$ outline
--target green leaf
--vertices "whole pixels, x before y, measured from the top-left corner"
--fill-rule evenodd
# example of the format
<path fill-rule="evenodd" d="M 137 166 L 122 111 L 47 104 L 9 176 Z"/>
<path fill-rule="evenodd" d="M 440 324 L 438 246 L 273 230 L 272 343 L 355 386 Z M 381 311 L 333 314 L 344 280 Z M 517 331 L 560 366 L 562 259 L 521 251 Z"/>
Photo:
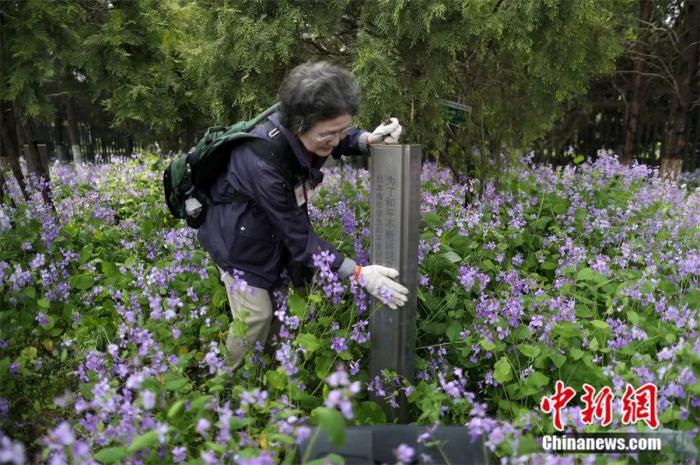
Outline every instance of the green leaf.
<path fill-rule="evenodd" d="M 461 261 L 463 259 L 456 252 L 452 251 L 447 251 L 449 252 L 442 253 L 441 256 L 443 257 L 451 263 L 457 263 Z"/>
<path fill-rule="evenodd" d="M 512 375 L 511 366 L 506 356 L 504 356 L 495 364 L 494 371 L 494 379 L 501 384 L 504 384 L 512 379 Z"/>
<path fill-rule="evenodd" d="M 598 329 L 606 330 L 609 329 L 607 322 L 600 320 L 591 320 L 591 325 Z"/>
<path fill-rule="evenodd" d="M 564 364 L 566 361 L 566 356 L 562 355 L 557 350 L 553 349 L 551 350 L 550 350 L 548 354 L 550 358 L 554 364 L 557 368 L 561 368 Z"/>
<path fill-rule="evenodd" d="M 594 314 L 593 310 L 589 307 L 585 305 L 580 304 L 576 304 L 575 307 L 575 313 L 578 318 L 583 318 L 583 319 L 592 317 Z"/>
<path fill-rule="evenodd" d="M 451 342 L 462 340 L 460 335 L 464 329 L 463 325 L 457 321 L 453 320 L 449 325 L 446 330 L 446 334 L 448 338 Z"/>
<path fill-rule="evenodd" d="M 370 401 L 363 401 L 355 410 L 357 422 L 362 425 L 369 425 L 386 423 L 387 419 L 384 411 L 376 402 Z"/>
<path fill-rule="evenodd" d="M 308 333 L 302 333 L 297 337 L 296 342 L 310 354 L 316 351 L 321 345 L 318 339 L 314 334 Z"/>
<path fill-rule="evenodd" d="M 180 399 L 173 404 L 169 409 L 167 413 L 167 417 L 169 420 L 173 420 L 177 418 L 182 414 L 185 402 L 185 399 Z"/>
<path fill-rule="evenodd" d="M 518 349 L 521 353 L 529 358 L 534 358 L 538 356 L 541 351 L 539 347 L 528 344 L 519 344 L 517 347 Z"/>
<path fill-rule="evenodd" d="M 627 313 L 627 317 L 629 321 L 633 324 L 639 324 L 640 322 L 640 317 L 638 313 L 628 309 Z"/>
<path fill-rule="evenodd" d="M 108 277 L 118 274 L 118 271 L 116 267 L 113 263 L 107 261 L 103 261 L 101 262 L 100 263 L 100 267 L 102 271 L 103 274 Z"/>
<path fill-rule="evenodd" d="M 595 352 L 596 351 L 599 349 L 599 344 L 597 338 L 594 337 L 590 340 L 589 345 L 590 350 Z"/>
<path fill-rule="evenodd" d="M 169 391 L 177 391 L 181 389 L 188 383 L 188 379 L 183 377 L 179 378 L 177 378 L 168 380 L 165 384 L 165 389 Z"/>
<path fill-rule="evenodd" d="M 593 271 L 589 268 L 587 267 L 582 269 L 578 272 L 576 277 L 576 281 L 592 281 L 594 280 L 594 276 Z"/>
<path fill-rule="evenodd" d="M 265 379 L 270 388 L 278 390 L 282 390 L 286 387 L 287 381 L 287 374 L 279 366 L 278 369 L 274 370 L 267 371 L 265 374 Z"/>
<path fill-rule="evenodd" d="M 572 322 L 568 321 L 560 321 L 553 326 L 552 333 L 557 334 L 565 338 L 574 337 L 580 335 L 580 330 L 577 325 Z"/>
<path fill-rule="evenodd" d="M 665 424 L 670 423 L 676 421 L 680 419 L 680 412 L 679 408 L 675 407 L 668 407 L 659 417 L 660 422 L 665 425 Z"/>
<path fill-rule="evenodd" d="M 93 275 L 89 274 L 82 274 L 76 275 L 70 277 L 69 282 L 71 287 L 81 290 L 85 290 L 93 286 Z"/>
<path fill-rule="evenodd" d="M 47 309 L 50 307 L 50 303 L 49 302 L 46 298 L 42 297 L 37 302 L 37 303 L 40 308 Z"/>
<path fill-rule="evenodd" d="M 700 395 L 700 381 L 699 381 L 687 387 L 687 390 L 691 393 L 695 394 L 696 396 L 699 395 Z M 1 371 L 1 367 L 0 369 Z"/>
<path fill-rule="evenodd" d="M 312 417 L 315 417 L 318 424 L 328 438 L 331 443 L 337 447 L 342 447 L 345 439 L 345 421 L 342 415 L 337 410 L 325 407 L 318 407 L 312 411 Z"/>
<path fill-rule="evenodd" d="M 291 314 L 298 317 L 302 319 L 305 317 L 307 310 L 307 303 L 302 297 L 297 294 L 294 294 L 289 297 L 288 302 L 288 307 Z"/>
<path fill-rule="evenodd" d="M 88 244 L 82 248 L 80 255 L 79 262 L 81 265 L 88 261 L 93 251 L 93 246 L 92 244 Z"/>
<path fill-rule="evenodd" d="M 423 220 L 428 226 L 433 228 L 437 228 L 441 227 L 444 223 L 443 218 L 435 212 L 428 212 L 423 216 Z"/>
<path fill-rule="evenodd" d="M 134 439 L 129 447 L 128 446 L 127 452 L 132 453 L 148 448 L 153 447 L 158 441 L 158 431 L 149 431 L 139 436 Z"/>
<path fill-rule="evenodd" d="M 108 448 L 104 448 L 94 454 L 93 458 L 97 461 L 104 464 L 110 464 L 119 461 L 126 456 L 127 450 L 123 447 L 110 447 Z"/>
<path fill-rule="evenodd" d="M 336 465 L 345 465 L 345 460 L 343 457 L 333 453 L 321 458 L 311 461 L 305 463 L 305 465 L 326 465 L 330 463 Z"/>
<path fill-rule="evenodd" d="M 526 326 L 520 326 L 512 331 L 511 336 L 511 337 L 514 341 L 521 340 L 525 340 L 531 337 L 531 333 L 530 329 Z"/>
<path fill-rule="evenodd" d="M 495 350 L 496 349 L 496 345 L 492 342 L 485 338 L 484 338 L 479 341 L 479 343 L 483 349 L 490 352 Z"/>
<path fill-rule="evenodd" d="M 526 455 L 540 450 L 540 447 L 532 437 L 528 435 L 525 435 L 520 438 L 517 451 L 518 455 Z"/>
<path fill-rule="evenodd" d="M 191 402 L 191 410 L 196 411 L 202 408 L 210 401 L 211 397 L 212 396 L 206 395 L 201 395 Z"/>
<path fill-rule="evenodd" d="M 272 433 L 267 436 L 270 441 L 279 442 L 285 444 L 289 446 L 294 446 L 296 442 L 294 438 L 285 434 L 277 433 Z"/>
<path fill-rule="evenodd" d="M 539 388 L 548 384 L 550 380 L 547 376 L 542 373 L 538 371 L 535 371 L 526 378 L 525 383 L 526 384 Z"/>
<path fill-rule="evenodd" d="M 8 373 L 9 367 L 11 364 L 10 358 L 6 357 L 0 360 L 0 379 L 1 381 L 4 377 L 9 376 Z"/>
<path fill-rule="evenodd" d="M 328 375 L 330 371 L 334 359 L 335 358 L 327 354 L 321 356 L 317 356 L 316 360 L 315 373 L 319 379 L 325 379 Z"/>

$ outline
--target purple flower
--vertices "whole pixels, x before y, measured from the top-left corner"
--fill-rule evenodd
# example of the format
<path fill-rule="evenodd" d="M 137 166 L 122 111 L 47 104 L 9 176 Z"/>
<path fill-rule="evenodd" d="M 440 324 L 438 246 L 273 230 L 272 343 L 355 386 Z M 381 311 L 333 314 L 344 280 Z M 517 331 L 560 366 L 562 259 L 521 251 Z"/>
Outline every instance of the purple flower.
<path fill-rule="evenodd" d="M 351 383 L 347 373 L 341 364 L 338 369 L 327 378 L 326 382 L 332 387 L 338 388 L 330 391 L 323 404 L 330 408 L 339 408 L 344 417 L 351 420 L 354 416 L 352 408 L 351 398 L 360 391 L 360 382 L 356 381 Z"/>
<path fill-rule="evenodd" d="M 348 399 L 343 390 L 339 389 L 331 390 L 324 402 L 324 405 L 329 408 L 339 408 L 341 412 L 346 419 L 352 419 L 354 415 L 353 413 L 351 401 Z"/>
<path fill-rule="evenodd" d="M 360 370 L 360 362 L 361 361 L 358 360 L 350 362 L 349 367 L 350 365 L 349 373 L 351 376 L 355 376 Z"/>
<path fill-rule="evenodd" d="M 35 319 L 39 324 L 40 326 L 44 327 L 48 326 L 49 322 L 49 320 L 45 313 L 42 312 L 38 312 L 35 318 Z"/>
<path fill-rule="evenodd" d="M 417 440 L 418 443 L 425 443 L 431 440 L 432 436 L 439 424 L 439 422 L 435 422 L 432 426 L 428 427 L 424 432 L 420 434 Z"/>
<path fill-rule="evenodd" d="M 206 436 L 207 431 L 210 427 L 210 423 L 207 419 L 203 418 L 200 418 L 197 423 L 195 430 L 199 435 Z"/>
<path fill-rule="evenodd" d="M 58 446 L 66 446 L 71 445 L 75 441 L 75 437 L 72 430 L 70 426 L 67 422 L 63 422 L 48 434 L 48 438 L 51 443 Z"/>
<path fill-rule="evenodd" d="M 255 388 L 254 390 L 250 391 L 243 391 L 241 395 L 241 406 L 243 407 L 251 405 L 256 405 L 261 408 L 265 408 L 267 404 L 268 396 L 268 392 L 264 390 L 260 390 L 259 388 Z"/>
<path fill-rule="evenodd" d="M 9 413 L 9 402 L 7 399 L 0 397 L 0 421 L 7 421 L 7 420 Z"/>
<path fill-rule="evenodd" d="M 225 443 L 231 441 L 230 426 L 230 421 L 233 416 L 233 413 L 229 406 L 229 402 L 226 402 L 222 407 L 218 409 L 219 417 L 218 425 L 219 427 L 219 432 L 217 437 L 217 441 L 221 443 Z"/>
<path fill-rule="evenodd" d="M 295 439 L 296 444 L 301 444 L 308 439 L 311 434 L 311 430 L 309 427 L 305 426 L 302 425 L 295 429 L 294 433 Z"/>
<path fill-rule="evenodd" d="M 412 462 L 415 455 L 415 450 L 411 447 L 405 444 L 400 444 L 397 448 L 393 450 L 394 455 L 399 463 L 403 465 L 406 465 Z"/>
<path fill-rule="evenodd" d="M 277 349 L 276 354 L 276 360 L 282 364 L 282 367 L 288 376 L 293 376 L 298 372 L 297 363 L 298 359 L 296 351 L 294 351 L 289 343 L 285 342 Z"/>
<path fill-rule="evenodd" d="M 271 452 L 262 452 L 259 456 L 252 458 L 242 458 L 238 456 L 234 457 L 235 463 L 238 465 L 274 465 L 273 457 Z"/>
<path fill-rule="evenodd" d="M 30 264 L 30 268 L 35 271 L 37 268 L 41 268 L 45 263 L 45 258 L 44 254 L 37 254 Z"/>
<path fill-rule="evenodd" d="M 219 463 L 217 458 L 215 452 L 211 451 L 207 451 L 205 452 L 201 452 L 201 454 L 200 455 L 203 461 L 204 465 L 218 465 Z"/>
<path fill-rule="evenodd" d="M 173 461 L 176 463 L 181 463 L 185 461 L 186 459 L 187 450 L 186 447 L 177 447 L 172 450 L 173 457 Z"/>
<path fill-rule="evenodd" d="M 369 323 L 368 320 L 359 320 L 353 327 L 350 339 L 360 344 L 365 343 L 369 341 L 370 333 L 365 331 Z"/>
<path fill-rule="evenodd" d="M 210 350 L 205 356 L 203 360 L 204 363 L 209 366 L 209 373 L 212 374 L 216 373 L 218 369 L 223 369 L 224 365 L 224 361 L 219 357 L 219 351 L 217 342 L 212 341 L 210 344 Z"/>
<path fill-rule="evenodd" d="M 500 444 L 506 439 L 505 435 L 503 431 L 500 427 L 495 427 L 490 433 L 488 439 L 484 444 L 493 451 Z"/>
<path fill-rule="evenodd" d="M 335 337 L 332 342 L 331 347 L 337 353 L 339 353 L 347 350 L 348 348 L 345 338 L 341 337 Z"/>
<path fill-rule="evenodd" d="M 146 390 L 141 393 L 144 408 L 147 410 L 151 410 L 155 405 L 155 396 L 153 392 L 149 390 Z"/>
<path fill-rule="evenodd" d="M 14 442 L 9 438 L 5 436 L 0 431 L 0 463 L 7 463 L 15 465 L 24 465 L 26 460 L 24 445 L 19 442 Z"/>
<path fill-rule="evenodd" d="M 318 278 L 322 284 L 325 295 L 331 300 L 334 305 L 339 305 L 341 301 L 341 298 L 345 291 L 345 286 L 342 285 L 336 273 L 331 270 L 331 265 L 336 257 L 326 250 L 318 254 L 313 255 L 314 266 L 319 269 Z"/>

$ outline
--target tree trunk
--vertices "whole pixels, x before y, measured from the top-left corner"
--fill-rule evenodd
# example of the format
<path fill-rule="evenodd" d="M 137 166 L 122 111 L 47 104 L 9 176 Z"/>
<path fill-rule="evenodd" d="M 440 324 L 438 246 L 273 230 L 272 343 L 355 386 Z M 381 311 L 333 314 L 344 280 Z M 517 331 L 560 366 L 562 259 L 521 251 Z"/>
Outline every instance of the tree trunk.
<path fill-rule="evenodd" d="M 63 117 L 62 112 L 58 108 L 54 121 L 54 134 L 56 151 L 56 155 L 58 159 L 61 163 L 65 164 L 70 162 L 70 158 L 66 149 L 63 134 Z"/>
<path fill-rule="evenodd" d="M 687 153 L 687 123 L 693 95 L 693 87 L 698 64 L 698 39 L 700 35 L 697 9 L 699 8 L 696 2 L 685 2 L 683 25 L 680 37 L 680 46 L 683 51 L 682 58 L 675 74 L 678 90 L 674 98 L 669 125 L 666 136 L 667 145 L 663 158 L 669 160 L 666 164 L 662 163 L 661 175 L 670 177 L 678 171 L 676 167 Z M 673 171 L 669 171 L 669 167 L 673 167 Z"/>
<path fill-rule="evenodd" d="M 14 109 L 17 134 L 17 139 L 19 142 L 20 154 L 26 144 L 26 149 L 24 152 L 28 175 L 34 173 L 39 179 L 41 192 L 44 202 L 56 214 L 56 210 L 52 199 L 48 166 L 42 164 L 38 149 L 36 143 L 33 130 L 30 122 L 22 122 L 18 116 L 20 112 L 15 105 Z"/>
<path fill-rule="evenodd" d="M 134 152 L 134 143 L 133 134 L 129 133 L 126 140 L 126 152 L 127 156 L 131 157 Z"/>
<path fill-rule="evenodd" d="M 86 127 L 88 134 L 88 156 L 93 162 L 97 160 L 97 152 L 95 146 L 95 138 L 96 136 L 94 127 L 92 123 L 88 123 Z"/>
<path fill-rule="evenodd" d="M 643 61 L 641 55 L 645 48 L 643 45 L 645 36 L 644 32 L 651 15 L 652 4 L 650 0 L 640 0 L 640 24 L 638 32 L 638 39 L 634 46 L 634 48 L 637 53 L 633 59 L 632 94 L 629 103 L 623 151 L 621 162 L 627 164 L 631 164 L 634 158 L 636 145 L 635 144 L 641 110 L 641 101 L 640 96 L 641 92 L 643 65 Z"/>
<path fill-rule="evenodd" d="M 85 161 L 81 150 L 79 134 L 73 108 L 73 103 L 70 96 L 66 96 L 64 99 L 64 105 L 65 107 L 69 141 L 74 162 L 80 163 Z"/>
<path fill-rule="evenodd" d="M 19 186 L 22 195 L 25 200 L 29 198 L 26 187 L 26 182 L 24 178 L 19 160 L 20 152 L 18 152 L 19 144 L 14 135 L 17 133 L 9 128 L 15 128 L 14 118 L 10 110 L 5 113 L 0 105 L 0 148 L 0 156 L 7 157 L 7 162 Z"/>
<path fill-rule="evenodd" d="M 32 129 L 29 125 L 29 123 L 25 123 L 18 120 L 17 123 L 17 128 L 18 138 L 21 147 L 20 152 L 24 157 L 26 164 L 28 174 L 34 174 L 38 176 L 43 176 L 43 167 L 41 163 L 40 158 L 34 137 Z"/>
<path fill-rule="evenodd" d="M 6 191 L 7 189 L 7 197 L 12 208 L 15 209 L 17 208 L 17 204 L 12 196 L 9 191 L 9 185 L 5 176 L 6 165 L 5 167 L 4 162 L 1 158 L 5 158 L 0 156 L 0 199 L 0 203 L 4 202 Z M 14 227 L 14 219 L 11 219 L 11 226 Z"/>

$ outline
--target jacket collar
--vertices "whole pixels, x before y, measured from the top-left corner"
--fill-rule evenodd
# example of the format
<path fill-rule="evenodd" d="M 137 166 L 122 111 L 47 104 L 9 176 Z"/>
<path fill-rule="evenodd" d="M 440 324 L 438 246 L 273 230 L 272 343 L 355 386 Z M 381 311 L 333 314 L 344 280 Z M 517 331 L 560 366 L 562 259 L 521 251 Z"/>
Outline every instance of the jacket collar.
<path fill-rule="evenodd" d="M 296 135 L 290 132 L 287 128 L 282 125 L 279 112 L 276 112 L 271 115 L 268 118 L 286 139 L 288 143 L 295 155 L 295 156 L 301 165 L 306 168 L 311 168 L 309 163 L 308 152 Z"/>

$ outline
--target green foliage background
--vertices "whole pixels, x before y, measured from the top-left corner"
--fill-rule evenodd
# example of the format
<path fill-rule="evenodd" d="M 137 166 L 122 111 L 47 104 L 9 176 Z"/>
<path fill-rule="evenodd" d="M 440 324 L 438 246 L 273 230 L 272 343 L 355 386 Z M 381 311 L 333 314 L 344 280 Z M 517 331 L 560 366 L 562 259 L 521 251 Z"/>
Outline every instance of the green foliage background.
<path fill-rule="evenodd" d="M 350 68 L 358 77 L 365 97 L 357 123 L 370 128 L 391 114 L 407 123 L 406 142 L 420 142 L 428 154 L 443 154 L 456 171 L 485 169 L 480 155 L 527 147 L 550 128 L 567 100 L 585 93 L 591 79 L 612 71 L 624 39 L 624 22 L 633 2 L 626 0 L 525 0 L 516 2 L 497 0 L 330 1 L 170 0 L 85 0 L 61 3 L 30 0 L 1 3 L 2 35 L 0 58 L 7 72 L 0 80 L 0 101 L 15 105 L 21 118 L 51 122 L 59 96 L 67 94 L 103 109 L 116 127 L 146 139 L 168 138 L 173 149 L 189 148 L 193 134 L 207 125 L 229 123 L 248 116 L 270 104 L 283 77 L 294 66 L 305 61 L 324 59 Z M 443 98 L 468 105 L 463 126 L 448 134 Z M 448 135 L 455 144 L 449 154 L 445 149 Z"/>

